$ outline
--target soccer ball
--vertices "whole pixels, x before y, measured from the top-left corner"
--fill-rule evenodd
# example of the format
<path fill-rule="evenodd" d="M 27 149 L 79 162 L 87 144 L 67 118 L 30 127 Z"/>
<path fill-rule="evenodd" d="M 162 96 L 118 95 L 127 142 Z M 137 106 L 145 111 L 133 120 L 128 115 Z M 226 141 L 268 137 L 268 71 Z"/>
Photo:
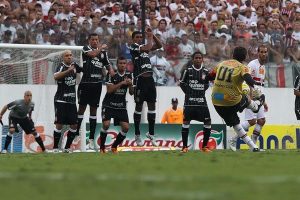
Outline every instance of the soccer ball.
<path fill-rule="evenodd" d="M 255 87 L 252 92 L 252 95 L 253 99 L 257 100 L 258 98 L 259 100 L 262 94 L 262 92 L 260 88 L 259 87 Z"/>
<path fill-rule="evenodd" d="M 242 93 L 245 95 L 249 95 L 250 91 L 250 87 L 245 83 L 247 82 L 243 82 L 242 87 Z"/>

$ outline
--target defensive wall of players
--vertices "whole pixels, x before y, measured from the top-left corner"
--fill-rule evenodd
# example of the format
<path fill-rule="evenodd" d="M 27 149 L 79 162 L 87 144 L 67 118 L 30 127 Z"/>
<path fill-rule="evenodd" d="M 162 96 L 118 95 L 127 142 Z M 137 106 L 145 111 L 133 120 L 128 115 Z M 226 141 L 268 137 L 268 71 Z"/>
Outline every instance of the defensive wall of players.
<path fill-rule="evenodd" d="M 266 125 L 263 129 L 259 144 L 263 148 L 268 149 L 272 148 L 281 149 L 291 149 L 300 148 L 300 127 L 299 123 L 296 119 L 294 112 L 294 99 L 293 88 L 265 88 L 266 99 L 269 107 L 266 118 Z M 0 85 L 0 106 L 17 99 L 23 98 L 24 91 L 30 89 L 33 94 L 33 100 L 35 103 L 35 109 L 33 113 L 33 118 L 38 132 L 45 138 L 45 146 L 51 146 L 53 129 L 54 114 L 53 99 L 56 89 L 56 85 Z M 210 109 L 214 133 L 210 141 L 211 146 L 219 149 L 225 147 L 226 149 L 226 138 L 232 134 L 232 129 L 225 126 L 222 120 L 215 111 L 210 100 L 210 90 L 207 94 L 208 105 Z M 158 136 L 159 143 L 163 148 L 176 149 L 181 145 L 180 140 L 180 125 L 158 125 L 156 127 L 156 132 Z M 156 121 L 159 122 L 164 112 L 171 104 L 171 98 L 176 96 L 179 100 L 179 106 L 183 106 L 184 96 L 179 87 L 158 87 L 157 110 L 157 117 Z M 31 143 L 31 136 L 23 136 L 16 134 L 14 137 L 15 141 L 11 148 L 16 152 L 21 151 L 25 152 L 39 149 L 34 144 L 34 139 Z M 192 135 L 190 144 L 195 150 L 201 142 L 202 137 L 201 135 L 202 125 L 194 124 L 191 133 Z M 133 122 L 132 118 L 134 109 L 134 104 L 132 96 L 128 96 L 128 110 L 130 122 Z M 126 149 L 126 146 L 131 146 L 133 141 L 133 126 L 124 143 L 124 147 L 127 151 L 133 149 Z M 118 129 L 112 126 L 109 137 L 112 141 Z M 74 145 L 74 148 L 79 149 L 85 144 L 85 139 Z M 240 141 L 237 147 L 243 149 L 247 146 Z M 7 127 L 3 126 L 1 131 L 4 136 L 7 132 Z M 3 119 L 4 126 L 7 123 L 7 114 Z M 98 119 L 99 123 L 101 114 L 99 108 Z M 90 132 L 83 127 L 84 133 Z M 145 146 L 151 145 L 145 140 Z M 105 95 L 101 95 L 101 102 L 104 96 Z M 103 86 L 103 92 L 107 89 Z M 241 120 L 245 117 L 241 114 Z M 16 142 L 21 139 L 21 143 Z M 146 121 L 145 116 L 142 120 Z M 88 121 L 88 114 L 86 121 Z"/>

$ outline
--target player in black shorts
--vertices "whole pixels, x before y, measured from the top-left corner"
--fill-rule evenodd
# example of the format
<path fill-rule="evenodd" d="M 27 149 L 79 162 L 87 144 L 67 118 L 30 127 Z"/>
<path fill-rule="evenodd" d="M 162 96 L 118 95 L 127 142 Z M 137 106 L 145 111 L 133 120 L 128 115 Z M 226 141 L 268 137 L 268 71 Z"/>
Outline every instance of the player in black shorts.
<path fill-rule="evenodd" d="M 158 38 L 153 34 L 151 29 L 147 27 L 146 34 L 147 44 L 142 44 L 143 38 L 142 33 L 138 31 L 134 31 L 132 35 L 133 44 L 129 47 L 134 67 L 133 73 L 134 77 L 134 82 L 135 88 L 134 97 L 136 105 L 134 115 L 135 136 L 135 140 L 138 146 L 144 146 L 140 136 L 140 127 L 141 115 L 144 101 L 146 101 L 148 106 L 148 112 L 147 116 L 149 128 L 149 132 L 145 136 L 151 140 L 153 146 L 157 146 L 154 134 L 154 128 L 156 115 L 155 110 L 156 96 L 157 96 L 154 79 L 153 78 L 153 71 L 149 57 L 148 52 L 161 48 L 162 44 Z"/>
<path fill-rule="evenodd" d="M 192 56 L 192 63 L 186 67 L 186 69 L 182 72 L 180 80 L 180 86 L 185 94 L 184 111 L 184 117 L 182 127 L 182 137 L 183 145 L 182 152 L 188 152 L 188 138 L 190 122 L 192 120 L 196 120 L 204 123 L 204 130 L 203 146 L 201 147 L 203 152 L 211 152 L 207 146 L 211 132 L 211 122 L 210 113 L 207 104 L 205 93 L 209 86 L 209 81 L 213 79 L 209 75 L 209 71 L 205 67 L 203 63 L 203 55 L 199 52 L 195 52 Z"/>
<path fill-rule="evenodd" d="M 8 110 L 6 109 L 10 110 L 9 117 L 9 131 L 6 137 L 4 148 L 1 153 L 7 153 L 8 147 L 11 142 L 13 133 L 18 132 L 17 124 L 19 124 L 26 134 L 30 134 L 34 135 L 36 141 L 39 145 L 41 147 L 42 151 L 46 151 L 42 140 L 38 133 L 37 133 L 33 122 L 31 118 L 32 111 L 34 110 L 34 104 L 32 101 L 32 95 L 31 91 L 26 91 L 24 94 L 24 99 L 17 100 L 12 102 L 8 104 L 3 107 L 0 113 L 0 120 L 2 123 L 2 117 L 5 113 Z"/>
<path fill-rule="evenodd" d="M 117 60 L 117 72 L 114 76 L 108 75 L 106 81 L 107 92 L 102 103 L 102 128 L 100 134 L 100 142 L 101 140 L 100 149 L 100 153 L 105 153 L 105 143 L 108 129 L 110 125 L 111 118 L 115 119 L 113 124 L 121 126 L 121 130 L 118 135 L 116 139 L 112 145 L 111 149 L 113 153 L 117 153 L 117 146 L 122 143 L 125 138 L 129 128 L 129 122 L 128 115 L 126 107 L 126 98 L 127 88 L 129 88 L 129 93 L 133 96 L 132 77 L 132 73 L 126 71 L 126 66 L 127 62 L 125 57 L 119 57 Z"/>
<path fill-rule="evenodd" d="M 300 77 L 298 76 L 297 76 L 295 81 L 294 83 L 294 87 L 295 103 L 295 112 L 297 120 L 300 120 Z"/>
<path fill-rule="evenodd" d="M 77 128 L 77 118 L 76 95 L 76 73 L 80 73 L 82 69 L 76 64 L 77 63 L 72 62 L 73 58 L 72 51 L 66 50 L 63 54 L 63 61 L 57 68 L 54 74 L 54 78 L 57 82 L 58 87 L 54 99 L 55 114 L 55 118 L 54 141 L 53 152 L 55 153 L 59 152 L 58 147 L 59 141 L 60 141 L 63 124 L 70 125 L 67 137 L 67 141 L 63 152 L 67 153 L 71 153 L 70 147 L 75 137 Z"/>
<path fill-rule="evenodd" d="M 90 34 L 88 37 L 88 45 L 84 46 L 82 52 L 83 64 L 83 68 L 82 70 L 83 74 L 78 89 L 78 101 L 79 105 L 78 114 L 78 120 L 77 135 L 79 135 L 79 131 L 84 115 L 87 105 L 91 106 L 90 107 L 90 115 L 89 120 L 90 124 L 89 147 L 90 149 L 94 149 L 94 138 L 97 120 L 97 108 L 99 107 L 99 103 L 102 89 L 102 85 L 104 74 L 104 69 L 108 70 L 110 74 L 114 75 L 114 72 L 110 65 L 107 54 L 106 50 L 107 46 L 106 44 L 99 44 L 99 39 L 97 34 Z"/>

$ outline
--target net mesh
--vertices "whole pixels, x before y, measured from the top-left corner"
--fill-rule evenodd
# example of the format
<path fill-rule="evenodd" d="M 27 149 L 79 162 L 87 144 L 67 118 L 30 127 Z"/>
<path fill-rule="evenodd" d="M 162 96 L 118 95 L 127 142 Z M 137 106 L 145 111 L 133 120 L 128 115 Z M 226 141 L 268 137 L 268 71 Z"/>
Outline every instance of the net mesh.
<path fill-rule="evenodd" d="M 56 84 L 53 78 L 53 74 L 55 71 L 57 66 L 63 61 L 61 56 L 64 50 L 54 49 L 42 49 L 28 48 L 24 49 L 20 48 L 6 48 L 0 47 L 0 83 L 9 84 Z M 80 63 L 81 49 L 76 50 L 72 50 L 73 56 L 75 62 Z"/>

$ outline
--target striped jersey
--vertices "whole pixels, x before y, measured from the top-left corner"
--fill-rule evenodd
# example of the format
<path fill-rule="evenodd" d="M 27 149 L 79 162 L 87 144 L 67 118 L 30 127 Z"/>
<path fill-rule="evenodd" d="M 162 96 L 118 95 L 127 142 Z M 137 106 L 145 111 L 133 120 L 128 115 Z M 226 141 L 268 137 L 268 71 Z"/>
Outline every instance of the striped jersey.
<path fill-rule="evenodd" d="M 12 102 L 7 105 L 8 110 L 10 110 L 9 117 L 12 117 L 21 119 L 26 118 L 28 114 L 34 110 L 34 103 L 32 102 L 28 103 L 30 104 L 25 104 L 25 103 L 24 99 L 20 99 Z"/>
<path fill-rule="evenodd" d="M 249 67 L 250 72 L 251 76 L 256 83 L 256 85 L 260 86 L 261 91 L 263 91 L 264 84 L 265 78 L 265 66 L 260 64 L 259 60 L 257 59 L 250 61 L 247 66 Z"/>
<path fill-rule="evenodd" d="M 58 66 L 55 73 L 57 73 L 65 71 L 72 65 L 75 65 L 75 69 L 74 73 L 69 73 L 68 75 L 61 79 L 57 80 L 57 85 L 58 85 L 56 93 L 54 99 L 55 102 L 70 103 L 75 104 L 76 102 L 76 88 L 75 90 L 76 82 L 76 73 L 80 73 L 82 69 L 83 68 L 80 68 L 78 64 L 74 63 L 73 63 L 70 65 L 69 66 L 63 63 L 61 63 L 60 66 Z"/>
<path fill-rule="evenodd" d="M 294 83 L 294 90 L 300 91 L 300 76 L 297 76 Z M 295 108 L 296 110 L 300 110 L 300 97 L 298 96 L 296 96 L 295 99 Z"/>
<path fill-rule="evenodd" d="M 245 65 L 237 61 L 238 60 L 227 60 L 220 63 L 214 68 L 214 73 L 216 73 L 216 77 L 214 83 L 212 93 L 212 101 L 214 105 L 221 106 L 233 106 L 240 102 L 242 98 L 242 85 L 244 80 L 243 77 L 247 72 L 249 75 L 249 68 Z"/>
<path fill-rule="evenodd" d="M 154 73 L 153 72 L 149 56 L 147 52 L 142 52 L 140 51 L 140 47 L 143 46 L 136 43 L 133 43 L 129 48 L 132 58 L 132 62 L 134 66 L 133 74 L 134 78 L 136 78 L 142 74 L 150 72 L 150 73 Z"/>
<path fill-rule="evenodd" d="M 114 92 L 113 93 L 109 93 L 107 92 L 104 98 L 102 103 L 102 107 L 106 107 L 116 109 L 126 109 L 126 95 L 128 87 L 127 85 L 122 85 L 121 87 Z M 132 74 L 132 73 L 126 71 L 122 74 L 121 75 L 118 71 L 114 76 L 108 75 L 106 78 L 106 85 L 113 84 L 115 85 L 125 80 L 125 78 L 130 78 L 131 80 L 133 79 Z"/>
<path fill-rule="evenodd" d="M 183 90 L 185 94 L 185 99 L 184 106 L 203 106 L 207 107 L 207 102 L 205 96 L 205 91 L 208 89 L 209 85 L 209 71 L 203 66 L 202 66 L 198 69 L 193 66 L 195 65 L 191 65 L 182 71 L 182 72 L 180 80 L 180 86 Z"/>
<path fill-rule="evenodd" d="M 110 62 L 106 51 L 101 51 L 101 53 L 97 56 L 93 58 L 88 55 L 88 53 L 97 49 L 94 49 L 88 45 L 83 47 L 82 53 L 83 65 L 83 70 L 82 68 L 83 75 L 81 81 L 81 83 L 98 83 L 103 81 L 104 73 L 104 66 L 107 70 L 109 68 Z"/>

